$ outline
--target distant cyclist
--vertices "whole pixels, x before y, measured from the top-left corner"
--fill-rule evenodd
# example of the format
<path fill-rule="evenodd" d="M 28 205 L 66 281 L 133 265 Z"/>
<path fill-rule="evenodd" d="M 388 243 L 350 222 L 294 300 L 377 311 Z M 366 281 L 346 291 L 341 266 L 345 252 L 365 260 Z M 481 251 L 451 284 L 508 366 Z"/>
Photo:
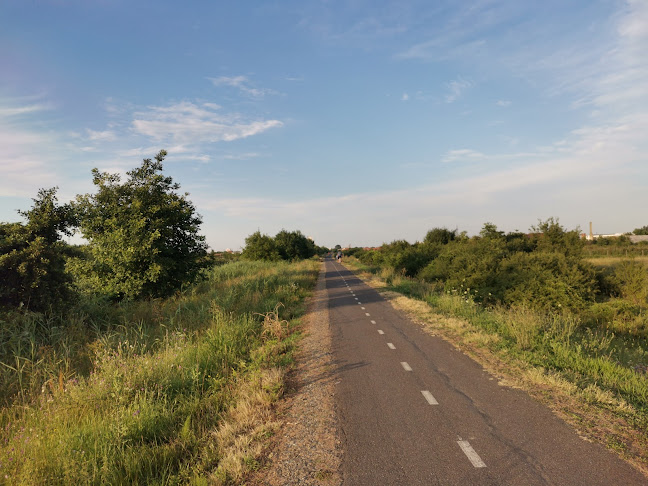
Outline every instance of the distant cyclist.
<path fill-rule="evenodd" d="M 336 256 L 336 261 L 337 259 L 338 263 L 340 263 L 342 258 L 342 254 L 339 250 Z"/>

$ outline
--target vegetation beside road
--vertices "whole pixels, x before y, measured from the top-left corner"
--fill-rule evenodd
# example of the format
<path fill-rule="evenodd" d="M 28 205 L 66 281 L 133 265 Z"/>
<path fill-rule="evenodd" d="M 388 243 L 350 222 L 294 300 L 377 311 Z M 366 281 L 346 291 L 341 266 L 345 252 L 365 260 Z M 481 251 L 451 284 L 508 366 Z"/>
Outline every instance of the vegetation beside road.
<path fill-rule="evenodd" d="M 489 223 L 479 236 L 471 238 L 443 229 L 435 229 L 429 232 L 424 242 L 412 245 L 401 240 L 385 245 L 379 250 L 351 250 L 345 263 L 380 285 L 389 297 L 416 314 L 432 332 L 441 334 L 469 352 L 496 372 L 547 402 L 578 427 L 582 434 L 600 441 L 648 471 L 648 438 L 644 432 L 648 427 L 648 269 L 636 259 L 619 259 L 602 266 L 591 264 L 576 231 L 567 231 L 553 219 L 539 225 L 531 235 L 505 234 Z"/>
<path fill-rule="evenodd" d="M 24 223 L 0 223 L 0 391 L 0 484 L 227 484 L 241 481 L 247 471 L 254 469 L 265 438 L 276 429 L 270 407 L 282 394 L 285 368 L 290 365 L 298 334 L 294 332 L 319 274 L 319 262 L 309 258 L 318 248 L 298 231 L 282 231 L 272 242 L 279 258 L 240 258 L 232 253 L 208 253 L 204 237 L 199 234 L 201 219 L 187 195 L 178 193 L 179 185 L 161 172 L 165 151 L 128 172 L 125 182 L 116 175 L 93 170 L 94 194 L 80 195 L 70 203 L 58 204 L 56 189 L 40 190 L 31 209 L 21 213 Z M 80 230 L 87 243 L 73 247 L 62 238 Z"/>
<path fill-rule="evenodd" d="M 255 467 L 261 440 L 274 432 L 269 412 L 272 403 L 282 395 L 284 367 L 290 363 L 297 336 L 293 331 L 305 309 L 304 300 L 315 284 L 320 263 L 312 260 L 296 263 L 237 262 L 209 269 L 204 282 L 168 299 L 123 303 L 119 305 L 84 303 L 64 319 L 34 313 L 2 318 L 2 397 L 19 396 L 0 411 L 0 479 L 10 484 L 222 484 L 241 478 L 245 471 Z"/>

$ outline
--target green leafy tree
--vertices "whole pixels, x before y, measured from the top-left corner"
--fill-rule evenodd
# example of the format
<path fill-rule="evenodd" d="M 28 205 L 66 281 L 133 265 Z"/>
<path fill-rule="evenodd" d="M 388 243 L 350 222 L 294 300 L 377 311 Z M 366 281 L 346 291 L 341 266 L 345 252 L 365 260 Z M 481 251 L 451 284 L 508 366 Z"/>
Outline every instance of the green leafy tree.
<path fill-rule="evenodd" d="M 57 205 L 56 188 L 40 190 L 32 208 L 26 212 L 18 211 L 26 220 L 26 224 L 16 223 L 0 223 L 0 279 L 3 283 L 0 287 L 0 304 L 6 307 L 24 306 L 32 310 L 41 311 L 61 307 L 73 297 L 69 285 L 72 278 L 65 271 L 66 254 L 70 247 L 60 239 L 63 234 L 71 235 L 70 228 L 74 221 L 73 214 L 70 205 Z"/>
<path fill-rule="evenodd" d="M 634 229 L 633 232 L 634 235 L 648 235 L 648 225 L 642 227 Z"/>
<path fill-rule="evenodd" d="M 486 238 L 497 239 L 504 238 L 505 236 L 504 232 L 498 230 L 496 225 L 492 223 L 488 222 L 483 225 L 482 231 L 481 229 L 480 234 L 481 238 Z"/>
<path fill-rule="evenodd" d="M 282 230 L 275 236 L 274 240 L 278 251 L 282 259 L 287 260 L 307 259 L 315 255 L 315 246 L 313 242 L 306 237 L 299 231 L 294 231 L 290 232 L 286 230 Z"/>
<path fill-rule="evenodd" d="M 457 229 L 451 231 L 446 228 L 434 228 L 428 231 L 424 239 L 423 243 L 429 245 L 434 245 L 438 244 L 445 245 L 456 239 L 457 235 Z"/>
<path fill-rule="evenodd" d="M 163 149 L 152 159 L 144 159 L 141 166 L 128 172 L 128 180 L 122 183 L 118 175 L 103 173 L 93 168 L 93 182 L 97 189 L 97 193 L 78 196 L 76 204 L 81 232 L 88 241 L 91 258 L 77 261 L 76 272 L 89 288 L 114 298 L 135 298 L 168 296 L 196 278 L 202 268 L 207 265 L 205 238 L 198 233 L 202 221 L 194 206 L 187 198 L 188 194 L 178 194 L 179 184 L 173 182 L 171 177 L 163 175 L 163 161 L 166 153 Z"/>
<path fill-rule="evenodd" d="M 537 226 L 532 226 L 531 229 L 535 234 L 536 249 L 539 251 L 558 252 L 563 254 L 568 257 L 580 258 L 582 255 L 584 244 L 580 236 L 580 231 L 578 228 L 567 232 L 560 224 L 558 219 L 550 218 L 545 221 L 539 221 Z"/>
<path fill-rule="evenodd" d="M 277 248 L 277 246 L 273 238 L 258 231 L 245 238 L 245 247 L 242 253 L 242 258 L 249 260 L 258 260 L 277 261 L 281 259 L 281 256 Z"/>

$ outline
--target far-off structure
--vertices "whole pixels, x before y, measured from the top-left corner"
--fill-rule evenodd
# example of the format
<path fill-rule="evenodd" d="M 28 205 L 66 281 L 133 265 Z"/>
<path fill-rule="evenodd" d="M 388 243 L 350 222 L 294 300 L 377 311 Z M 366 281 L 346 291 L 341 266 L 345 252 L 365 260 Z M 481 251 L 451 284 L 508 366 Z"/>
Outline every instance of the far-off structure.
<path fill-rule="evenodd" d="M 589 222 L 589 234 L 581 234 L 582 237 L 589 241 L 593 241 L 599 238 L 605 238 L 625 236 L 633 243 L 648 242 L 648 235 L 637 235 L 620 233 L 610 234 L 593 234 L 593 223 Z"/>

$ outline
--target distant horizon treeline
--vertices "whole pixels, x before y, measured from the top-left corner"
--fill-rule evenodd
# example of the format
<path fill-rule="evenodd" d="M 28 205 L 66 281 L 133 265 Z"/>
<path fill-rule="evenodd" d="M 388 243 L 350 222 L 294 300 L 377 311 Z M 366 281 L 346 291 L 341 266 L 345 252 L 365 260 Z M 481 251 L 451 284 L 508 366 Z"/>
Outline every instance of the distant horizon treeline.
<path fill-rule="evenodd" d="M 284 260 L 289 261 L 307 259 L 317 255 L 321 255 L 329 252 L 328 248 L 320 247 L 315 244 L 313 240 L 303 235 L 300 230 L 290 231 L 283 229 L 273 237 L 257 231 L 250 235 L 245 240 L 245 246 L 241 254 L 242 258 L 248 260 L 256 260 L 275 261 Z"/>

